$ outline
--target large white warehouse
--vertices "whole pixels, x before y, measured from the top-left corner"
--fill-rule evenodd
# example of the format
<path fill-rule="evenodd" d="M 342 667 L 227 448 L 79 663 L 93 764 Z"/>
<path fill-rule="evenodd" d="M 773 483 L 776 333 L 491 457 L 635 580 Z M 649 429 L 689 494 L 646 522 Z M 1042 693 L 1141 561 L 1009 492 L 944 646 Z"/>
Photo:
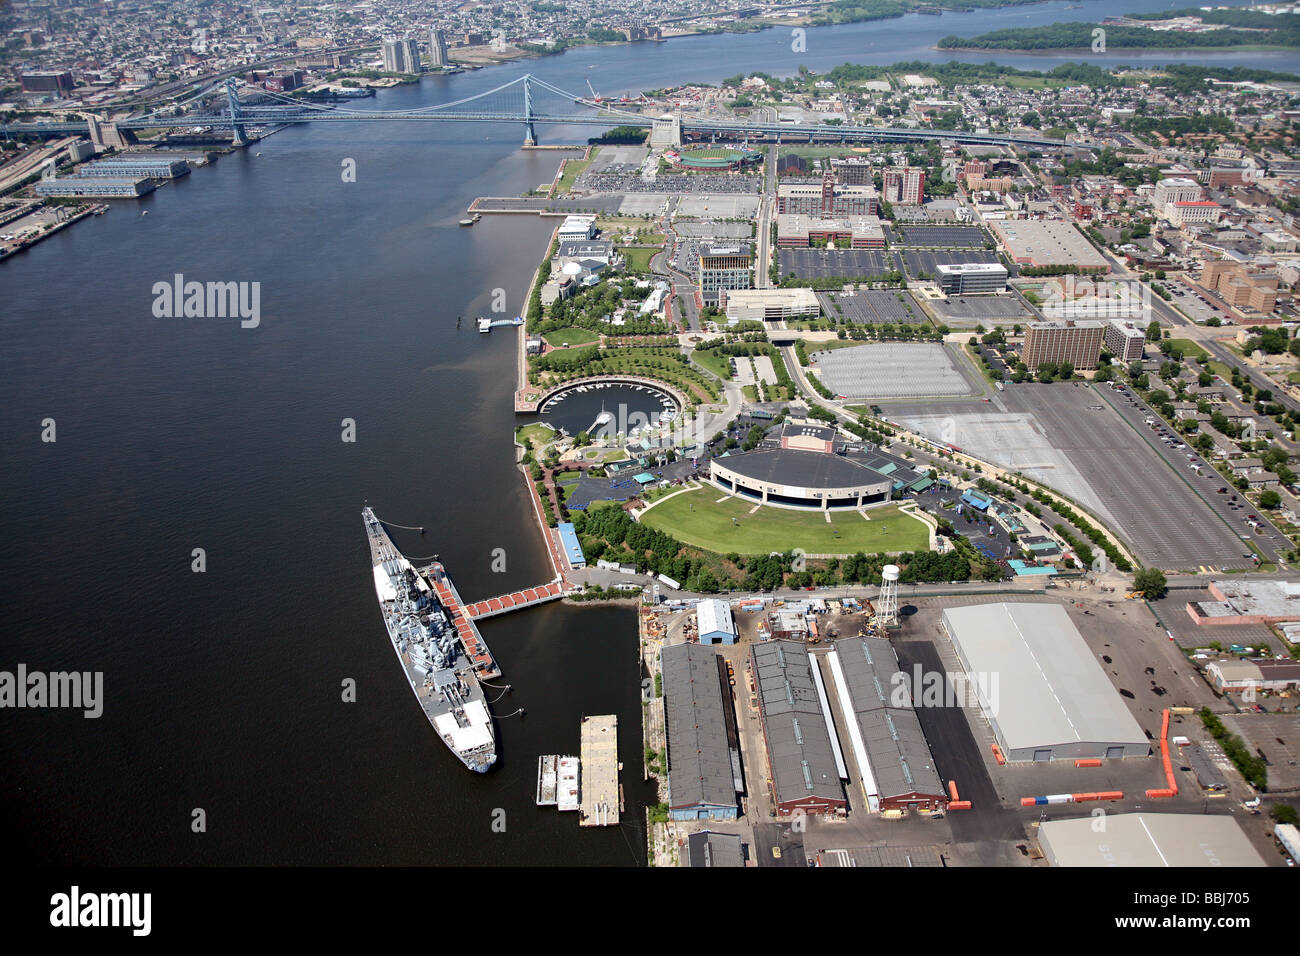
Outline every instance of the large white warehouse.
<path fill-rule="evenodd" d="M 1147 756 L 1151 752 L 1148 739 L 1062 607 L 1045 603 L 996 603 L 946 609 L 941 620 L 978 692 L 981 706 L 1008 761 Z"/>

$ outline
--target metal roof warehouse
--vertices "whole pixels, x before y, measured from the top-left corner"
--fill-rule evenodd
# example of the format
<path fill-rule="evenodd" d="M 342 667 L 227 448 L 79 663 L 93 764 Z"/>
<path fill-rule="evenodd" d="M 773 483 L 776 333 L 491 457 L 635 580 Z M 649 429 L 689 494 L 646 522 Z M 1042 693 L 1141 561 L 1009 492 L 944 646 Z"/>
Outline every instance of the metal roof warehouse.
<path fill-rule="evenodd" d="M 791 641 L 772 641 L 752 646 L 751 656 L 772 780 L 773 801 L 780 816 L 797 812 L 846 814 L 847 803 L 840 777 L 839 762 L 831 740 L 827 717 L 812 675 L 813 663 L 804 644 Z"/>
<path fill-rule="evenodd" d="M 1061 606 L 1043 603 L 995 603 L 944 609 L 942 623 L 975 687 L 983 710 L 1008 760 L 1015 761 L 1142 756 L 1150 754 L 1150 742 Z"/>
<path fill-rule="evenodd" d="M 667 735 L 669 775 L 669 813 L 673 820 L 714 819 L 736 819 L 738 810 L 734 773 L 723 710 L 727 703 L 723 697 L 715 653 L 707 646 L 696 644 L 678 644 L 664 647 L 661 653 L 665 720 Z"/>

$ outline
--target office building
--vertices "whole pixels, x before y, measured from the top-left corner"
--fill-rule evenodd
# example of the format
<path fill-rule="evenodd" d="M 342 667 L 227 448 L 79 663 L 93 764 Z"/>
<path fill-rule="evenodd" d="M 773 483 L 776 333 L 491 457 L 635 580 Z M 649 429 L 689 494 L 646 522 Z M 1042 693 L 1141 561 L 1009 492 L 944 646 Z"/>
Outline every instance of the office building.
<path fill-rule="evenodd" d="M 778 214 L 799 214 L 812 217 L 833 218 L 853 216 L 877 216 L 879 212 L 879 195 L 872 184 L 850 185 L 836 183 L 832 172 L 826 172 L 820 183 L 782 183 L 777 186 Z"/>
<path fill-rule="evenodd" d="M 171 179 L 186 175 L 191 170 L 187 161 L 162 158 L 153 158 L 146 155 L 124 155 L 86 163 L 77 170 L 77 175 L 84 177 L 99 177 L 121 179 L 147 178 L 156 179 Z"/>
<path fill-rule="evenodd" d="M 859 157 L 848 158 L 834 158 L 830 160 L 831 169 L 839 183 L 846 185 L 874 185 L 873 167 L 867 159 Z"/>
<path fill-rule="evenodd" d="M 922 203 L 924 192 L 925 170 L 919 167 L 888 167 L 883 171 L 882 180 L 884 199 L 892 204 L 905 205 L 918 205 Z"/>
<path fill-rule="evenodd" d="M 777 215 L 778 246 L 782 248 L 807 248 L 812 246 L 831 245 L 838 249 L 883 249 L 885 245 L 884 231 L 880 219 L 875 216 L 851 216 L 844 218 L 823 218 L 795 213 Z"/>
<path fill-rule="evenodd" d="M 697 281 L 704 300 L 709 303 L 717 302 L 722 291 L 736 289 L 748 289 L 752 287 L 752 252 L 747 243 L 705 245 L 701 248 L 698 262 Z"/>
<path fill-rule="evenodd" d="M 1158 209 L 1172 203 L 1180 202 L 1197 201 L 1203 198 L 1203 191 L 1201 185 L 1192 178 L 1174 177 L 1159 180 L 1152 193 L 1152 203 Z"/>
<path fill-rule="evenodd" d="M 117 179 L 75 176 L 39 180 L 34 187 L 36 194 L 43 197 L 129 198 L 137 198 L 153 191 L 156 187 L 155 183 L 149 178 L 129 179 Z"/>
<path fill-rule="evenodd" d="M 74 86 L 73 78 L 69 71 L 37 71 L 22 73 L 21 78 L 21 87 L 24 92 L 35 92 L 52 93 L 58 95 L 71 92 Z"/>
<path fill-rule="evenodd" d="M 985 293 L 1000 293 L 1005 291 L 1009 273 L 1005 267 L 997 263 L 962 263 L 958 264 L 936 264 L 936 278 L 942 291 L 948 295 L 959 295 Z"/>

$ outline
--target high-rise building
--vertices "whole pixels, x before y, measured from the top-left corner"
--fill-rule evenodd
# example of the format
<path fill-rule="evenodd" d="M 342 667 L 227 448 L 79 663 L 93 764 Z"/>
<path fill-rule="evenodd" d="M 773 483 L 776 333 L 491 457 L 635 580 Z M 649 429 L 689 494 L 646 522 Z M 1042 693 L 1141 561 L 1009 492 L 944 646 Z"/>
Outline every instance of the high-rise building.
<path fill-rule="evenodd" d="M 729 244 L 707 245 L 701 248 L 698 263 L 698 283 L 704 300 L 711 304 L 717 302 L 721 291 L 731 289 L 748 289 L 752 287 L 752 251 L 746 243 Z"/>
<path fill-rule="evenodd" d="M 870 161 L 862 157 L 849 157 L 840 159 L 834 157 L 830 162 L 831 168 L 839 183 L 847 185 L 873 185 L 872 167 Z"/>
<path fill-rule="evenodd" d="M 923 202 L 925 173 L 922 167 L 888 167 L 882 173 L 882 183 L 885 200 L 892 204 L 919 205 Z"/>
<path fill-rule="evenodd" d="M 421 72 L 421 63 L 417 43 L 413 40 L 388 38 L 383 41 L 382 53 L 384 70 L 391 73 L 414 74 Z"/>
<path fill-rule="evenodd" d="M 943 292 L 948 295 L 960 295 L 984 293 L 1001 293 L 1005 291 L 1008 275 L 1006 267 L 998 263 L 961 263 L 957 264 L 936 264 L 936 277 Z"/>
<path fill-rule="evenodd" d="M 449 66 L 447 39 L 445 31 L 438 29 L 432 29 L 430 35 L 430 62 L 433 67 L 444 68 Z"/>
<path fill-rule="evenodd" d="M 1021 361 L 1033 372 L 1043 363 L 1070 363 L 1077 371 L 1097 368 L 1105 328 L 1102 322 L 1090 320 L 1081 321 L 1065 320 L 1029 323 L 1021 350 Z"/>
<path fill-rule="evenodd" d="M 1106 346 L 1117 359 L 1125 363 L 1143 359 L 1146 333 L 1133 322 L 1116 319 L 1112 319 L 1105 328 L 1104 339 Z"/>

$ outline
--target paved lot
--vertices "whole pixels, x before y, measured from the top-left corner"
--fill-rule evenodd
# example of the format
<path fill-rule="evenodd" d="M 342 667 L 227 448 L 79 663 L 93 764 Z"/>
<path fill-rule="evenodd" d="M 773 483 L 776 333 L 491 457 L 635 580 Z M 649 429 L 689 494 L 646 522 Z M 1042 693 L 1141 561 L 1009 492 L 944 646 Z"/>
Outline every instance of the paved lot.
<path fill-rule="evenodd" d="M 940 318 L 950 324 L 959 324 L 963 322 L 990 324 L 995 323 L 1008 325 L 1033 321 L 1033 312 L 1015 295 L 1004 295 L 952 296 L 945 300 L 933 300 L 928 303 Z"/>
<path fill-rule="evenodd" d="M 631 194 L 621 197 L 621 201 L 618 207 L 618 211 L 621 215 L 636 216 L 658 216 L 662 214 L 665 208 L 669 197 L 665 194 L 649 193 L 647 194 Z"/>
<path fill-rule="evenodd" d="M 928 343 L 879 343 L 815 353 L 809 357 L 821 371 L 821 380 L 836 394 L 856 398 L 963 395 L 972 392 L 970 384 L 954 363 L 951 355 L 943 345 Z"/>
<path fill-rule="evenodd" d="M 1247 713 L 1223 716 L 1223 723 L 1230 731 L 1240 736 L 1251 750 L 1261 751 L 1267 761 L 1268 786 L 1271 792 L 1293 792 L 1300 788 L 1300 724 L 1294 708 L 1294 699 L 1283 700 L 1274 697 L 1260 700 L 1265 709 L 1272 710 L 1280 705 L 1288 707 L 1289 713 Z"/>
<path fill-rule="evenodd" d="M 938 264 L 992 263 L 1001 263 L 996 252 L 984 250 L 954 250 L 936 251 L 912 249 L 901 250 L 909 277 L 917 277 L 923 273 L 932 278 L 936 277 Z"/>
<path fill-rule="evenodd" d="M 878 277 L 897 269 L 897 264 L 893 256 L 882 250 L 779 249 L 778 254 L 781 276 L 791 275 L 797 278 L 827 278 L 842 277 L 850 279 L 868 279 Z"/>
<path fill-rule="evenodd" d="M 851 293 L 833 292 L 817 292 L 824 313 L 841 321 L 857 324 L 892 323 L 904 322 L 909 324 L 923 322 L 924 314 L 908 292 L 900 290 L 864 290 Z"/>
<path fill-rule="evenodd" d="M 752 239 L 753 228 L 747 223 L 704 220 L 675 222 L 673 226 L 674 230 L 681 238 L 743 239 Z"/>
<path fill-rule="evenodd" d="M 741 194 L 713 194 L 684 196 L 680 201 L 677 208 L 677 215 L 684 217 L 735 219 L 752 219 L 757 216 L 759 200 L 755 190 L 750 190 L 751 195 Z"/>
<path fill-rule="evenodd" d="M 942 781 L 956 781 L 961 798 L 972 801 L 972 809 L 964 811 L 949 811 L 948 820 L 954 839 L 960 842 L 993 842 L 1024 839 L 1024 829 L 1016 813 L 1004 807 L 985 767 L 980 747 L 971 731 L 964 707 L 918 707 L 916 711 Z M 895 644 L 901 670 L 910 673 L 918 665 L 924 673 L 946 674 L 952 669 L 945 666 L 933 642 L 926 638 L 901 641 Z M 950 699 L 946 678 L 944 700 Z"/>
<path fill-rule="evenodd" d="M 1187 613 L 1186 605 L 1191 602 L 1216 600 L 1206 587 L 1195 588 L 1171 587 L 1164 597 L 1150 604 L 1163 624 L 1174 636 L 1176 642 L 1180 647 L 1192 649 L 1203 648 L 1216 641 L 1226 649 L 1235 643 L 1244 646 L 1269 648 L 1269 653 L 1276 653 L 1281 643 L 1266 625 L 1255 625 L 1202 627 L 1195 624 Z"/>
<path fill-rule="evenodd" d="M 899 245 L 957 248 L 982 248 L 989 238 L 983 230 L 976 226 L 923 226 L 905 225 L 894 229 L 895 233 L 901 234 L 897 240 Z"/>
<path fill-rule="evenodd" d="M 1229 537 L 1236 536 L 1239 562 L 1220 565 L 1207 558 L 1199 564 L 1233 568 L 1254 566 L 1248 541 L 1254 543 L 1267 560 L 1276 560 L 1291 547 L 1284 535 L 1267 521 L 1267 516 L 1244 500 L 1230 482 L 1211 467 L 1203 467 L 1198 475 L 1190 466 L 1203 461 L 1190 447 L 1176 448 L 1161 439 L 1172 436 L 1172 432 L 1157 420 L 1153 427 L 1145 424 L 1145 418 L 1154 417 L 1154 412 L 1128 389 L 1120 392 L 1101 386 L 1095 391 L 1099 398 L 1117 410 L 1119 414 L 1154 452 L 1170 465 L 1176 476 L 1172 483 L 1194 490 L 1212 512 L 1222 518 Z M 1264 520 L 1255 528 L 1246 523 L 1248 516 L 1253 514 Z M 1218 488 L 1227 488 L 1224 494 L 1218 494 Z M 1185 437 L 1176 440 L 1187 445 Z"/>
<path fill-rule="evenodd" d="M 1207 565 L 1219 568 L 1247 568 L 1255 563 L 1244 558 L 1240 541 L 1203 500 L 1174 473 L 1166 461 L 1093 390 L 1067 385 L 1026 384 L 1011 387 L 999 396 L 1010 410 L 1030 415 L 1052 446 L 1066 455 L 1113 519 L 1120 534 L 1130 541 L 1141 561 L 1161 568 L 1191 570 Z"/>

